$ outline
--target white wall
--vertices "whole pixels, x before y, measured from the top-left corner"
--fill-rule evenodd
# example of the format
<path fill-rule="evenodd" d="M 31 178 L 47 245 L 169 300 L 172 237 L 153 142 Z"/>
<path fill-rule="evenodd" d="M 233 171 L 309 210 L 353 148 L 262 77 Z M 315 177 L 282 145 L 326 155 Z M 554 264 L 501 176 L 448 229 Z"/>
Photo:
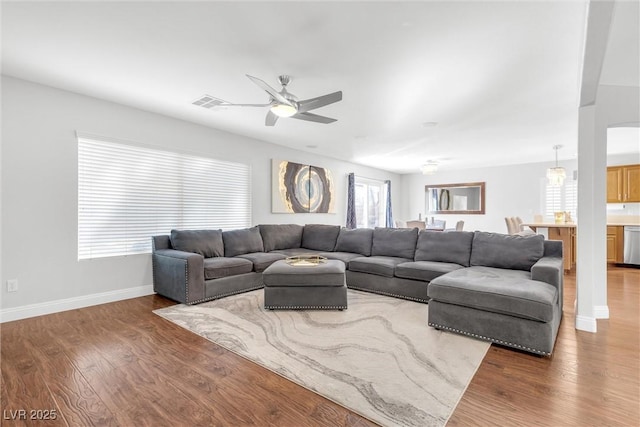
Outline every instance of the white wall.
<path fill-rule="evenodd" d="M 83 297 L 88 295 L 119 292 L 128 289 L 147 289 L 152 283 L 150 254 L 81 261 L 77 261 L 77 143 L 74 131 L 79 131 L 222 159 L 250 164 L 252 169 L 253 223 L 313 223 L 344 224 L 346 209 L 346 175 L 350 172 L 377 179 L 391 179 L 394 204 L 399 200 L 400 177 L 394 174 L 235 135 L 176 119 L 8 77 L 2 76 L 2 283 L 0 308 L 4 309 Z M 337 193 L 336 214 L 271 214 L 271 161 L 272 157 L 329 168 L 334 175 Z M 19 279 L 19 290 L 15 293 L 6 293 L 6 280 Z"/>
<path fill-rule="evenodd" d="M 465 220 L 464 229 L 470 231 L 478 230 L 505 233 L 507 230 L 504 217 L 519 216 L 526 222 L 532 222 L 535 214 L 543 214 L 544 201 L 543 197 L 546 180 L 546 169 L 555 165 L 554 161 L 549 162 L 449 171 L 442 169 L 430 176 L 420 174 L 402 175 L 401 209 L 395 215 L 396 219 L 417 219 L 419 213 L 425 218 L 425 185 L 448 184 L 471 182 L 486 182 L 486 202 L 484 215 L 432 215 L 440 219 L 447 220 L 447 227 L 452 227 L 459 220 Z M 577 165 L 576 160 L 559 161 L 559 165 L 567 169 L 567 179 L 572 179 Z M 554 154 L 550 149 L 550 158 Z"/>

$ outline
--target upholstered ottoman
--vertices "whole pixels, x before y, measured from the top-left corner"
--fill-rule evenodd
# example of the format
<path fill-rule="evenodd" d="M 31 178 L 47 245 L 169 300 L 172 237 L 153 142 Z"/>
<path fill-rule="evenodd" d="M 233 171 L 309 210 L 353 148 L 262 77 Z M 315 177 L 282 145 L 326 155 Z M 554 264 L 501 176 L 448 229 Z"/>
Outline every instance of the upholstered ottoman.
<path fill-rule="evenodd" d="M 335 309 L 342 310 L 347 308 L 347 288 L 345 278 L 345 266 L 342 261 L 334 260 L 327 260 L 314 266 L 301 266 L 291 265 L 285 260 L 279 260 L 269 266 L 263 273 L 265 309 Z"/>

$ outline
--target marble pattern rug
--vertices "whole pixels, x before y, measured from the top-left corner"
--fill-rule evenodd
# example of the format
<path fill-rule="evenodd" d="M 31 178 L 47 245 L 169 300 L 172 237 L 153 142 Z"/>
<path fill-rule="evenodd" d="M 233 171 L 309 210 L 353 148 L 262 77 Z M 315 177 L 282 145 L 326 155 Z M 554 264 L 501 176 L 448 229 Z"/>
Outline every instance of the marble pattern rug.
<path fill-rule="evenodd" d="M 272 311 L 264 309 L 263 290 L 258 290 L 192 306 L 178 305 L 156 310 L 155 313 L 337 403 L 342 405 L 383 426 L 444 426 L 489 348 L 489 343 L 433 329 L 427 325 L 427 304 L 352 290 L 348 290 L 348 309 L 343 311 Z"/>

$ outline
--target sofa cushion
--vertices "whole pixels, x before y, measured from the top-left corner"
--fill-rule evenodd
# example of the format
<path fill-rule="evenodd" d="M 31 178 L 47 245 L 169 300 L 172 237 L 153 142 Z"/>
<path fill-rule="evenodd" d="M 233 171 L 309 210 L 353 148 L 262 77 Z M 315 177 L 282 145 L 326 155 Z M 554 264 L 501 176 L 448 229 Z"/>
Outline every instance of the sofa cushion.
<path fill-rule="evenodd" d="M 225 231 L 222 234 L 224 245 L 224 253 L 226 257 L 232 257 L 243 254 L 258 252 L 263 252 L 264 250 L 262 238 L 258 227 L 256 227 L 235 230 Z"/>
<path fill-rule="evenodd" d="M 368 228 L 354 229 L 341 228 L 336 242 L 335 251 L 342 252 L 349 252 L 359 254 L 366 256 L 370 256 L 371 252 L 373 237 L 373 229 Z"/>
<path fill-rule="evenodd" d="M 339 232 L 340 232 L 340 226 L 316 224 L 308 224 L 304 226 L 301 248 L 303 248 L 321 251 L 333 251 L 335 247 Z"/>
<path fill-rule="evenodd" d="M 291 249 L 286 249 L 271 251 L 274 253 L 278 253 L 283 255 L 286 257 L 296 256 L 313 255 L 318 255 L 319 251 L 309 249 L 301 248 L 293 248 Z"/>
<path fill-rule="evenodd" d="M 224 256 L 224 247 L 222 234 L 222 230 L 171 230 L 171 245 L 174 249 L 182 251 L 196 253 L 201 255 L 206 258 Z"/>
<path fill-rule="evenodd" d="M 318 255 L 322 256 L 328 259 L 336 259 L 343 262 L 346 267 L 349 267 L 349 262 L 353 259 L 359 258 L 363 255 L 357 254 L 350 252 L 318 252 Z"/>
<path fill-rule="evenodd" d="M 214 258 L 208 258 L 204 259 L 204 272 L 205 280 L 215 279 L 242 274 L 249 273 L 253 270 L 253 264 L 251 261 L 237 257 L 232 258 L 224 257 L 218 257 Z"/>
<path fill-rule="evenodd" d="M 305 286 L 312 287 L 340 287 L 345 286 L 345 267 L 343 263 L 335 260 L 331 260 L 313 267 L 306 267 L 292 266 L 283 261 L 277 262 L 271 265 L 263 274 L 264 285 L 268 287 L 282 287 L 286 286 L 301 287 Z"/>
<path fill-rule="evenodd" d="M 269 266 L 277 260 L 281 260 L 286 258 L 286 256 L 282 254 L 274 252 L 269 253 L 263 252 L 254 252 L 256 253 L 251 253 L 239 255 L 236 257 L 247 259 L 253 263 L 253 270 L 256 272 L 262 272 Z"/>
<path fill-rule="evenodd" d="M 523 276 L 503 274 L 505 270 L 497 268 L 477 266 L 456 270 L 436 278 L 430 282 L 427 292 L 431 299 L 448 303 L 545 322 L 551 321 L 554 317 L 554 308 L 558 300 L 558 292 L 557 288 L 547 283 L 531 280 Z"/>
<path fill-rule="evenodd" d="M 426 261 L 413 261 L 415 262 L 410 262 L 398 264 L 395 269 L 395 277 L 424 281 L 428 282 L 444 274 L 458 269 L 463 268 L 461 265 L 453 263 Z"/>
<path fill-rule="evenodd" d="M 267 224 L 258 226 L 263 240 L 264 250 L 266 252 L 270 252 L 274 250 L 297 248 L 301 247 L 303 229 L 303 225 L 291 224 Z"/>
<path fill-rule="evenodd" d="M 354 259 L 362 256 L 356 253 L 348 252 L 320 252 L 319 255 L 325 257 L 329 259 L 333 259 L 342 261 L 347 268 L 349 266 L 349 262 Z"/>
<path fill-rule="evenodd" d="M 416 245 L 418 234 L 418 228 L 404 229 L 382 228 L 376 227 L 373 232 L 373 241 L 371 255 L 376 256 L 381 256 L 396 257 L 414 259 Z"/>
<path fill-rule="evenodd" d="M 543 256 L 544 250 L 544 237 L 540 235 L 520 236 L 476 231 L 474 235 L 471 252 L 470 265 L 475 266 L 483 266 L 510 269 L 525 270 L 529 271 L 534 264 Z"/>
<path fill-rule="evenodd" d="M 415 256 L 415 261 L 432 261 L 448 263 L 453 263 L 468 267 L 469 266 L 472 243 L 474 236 L 474 232 L 459 231 L 445 232 L 447 233 L 424 230 L 419 233 L 417 241 Z"/>
<path fill-rule="evenodd" d="M 395 267 L 399 264 L 412 261 L 411 259 L 386 256 L 373 256 L 369 257 L 360 257 L 352 259 L 349 263 L 349 271 L 365 273 L 388 277 L 394 277 L 394 273 Z"/>

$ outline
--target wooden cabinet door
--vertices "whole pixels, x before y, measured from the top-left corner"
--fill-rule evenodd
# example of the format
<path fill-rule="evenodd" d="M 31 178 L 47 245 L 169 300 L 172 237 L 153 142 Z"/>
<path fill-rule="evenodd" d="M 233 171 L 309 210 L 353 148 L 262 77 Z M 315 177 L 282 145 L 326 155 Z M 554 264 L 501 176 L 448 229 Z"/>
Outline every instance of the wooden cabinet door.
<path fill-rule="evenodd" d="M 624 190 L 623 181 L 624 176 L 623 173 L 623 169 L 620 167 L 607 167 L 607 203 L 618 203 L 623 201 L 623 194 Z"/>
<path fill-rule="evenodd" d="M 623 254 L 624 250 L 623 246 L 624 232 L 624 227 L 620 226 L 607 226 L 607 262 L 614 263 L 623 263 Z"/>
<path fill-rule="evenodd" d="M 571 249 L 571 253 L 570 264 L 571 268 L 576 265 L 577 261 L 577 229 L 573 228 L 574 229 L 570 229 L 570 233 L 571 239 L 570 238 Z"/>
<path fill-rule="evenodd" d="M 631 165 L 623 168 L 623 181 L 624 185 L 623 192 L 623 201 L 628 202 L 640 202 L 640 165 Z"/>
<path fill-rule="evenodd" d="M 607 238 L 606 242 L 607 246 L 607 262 L 615 263 L 617 259 L 617 236 L 616 232 L 615 227 L 607 227 Z"/>

